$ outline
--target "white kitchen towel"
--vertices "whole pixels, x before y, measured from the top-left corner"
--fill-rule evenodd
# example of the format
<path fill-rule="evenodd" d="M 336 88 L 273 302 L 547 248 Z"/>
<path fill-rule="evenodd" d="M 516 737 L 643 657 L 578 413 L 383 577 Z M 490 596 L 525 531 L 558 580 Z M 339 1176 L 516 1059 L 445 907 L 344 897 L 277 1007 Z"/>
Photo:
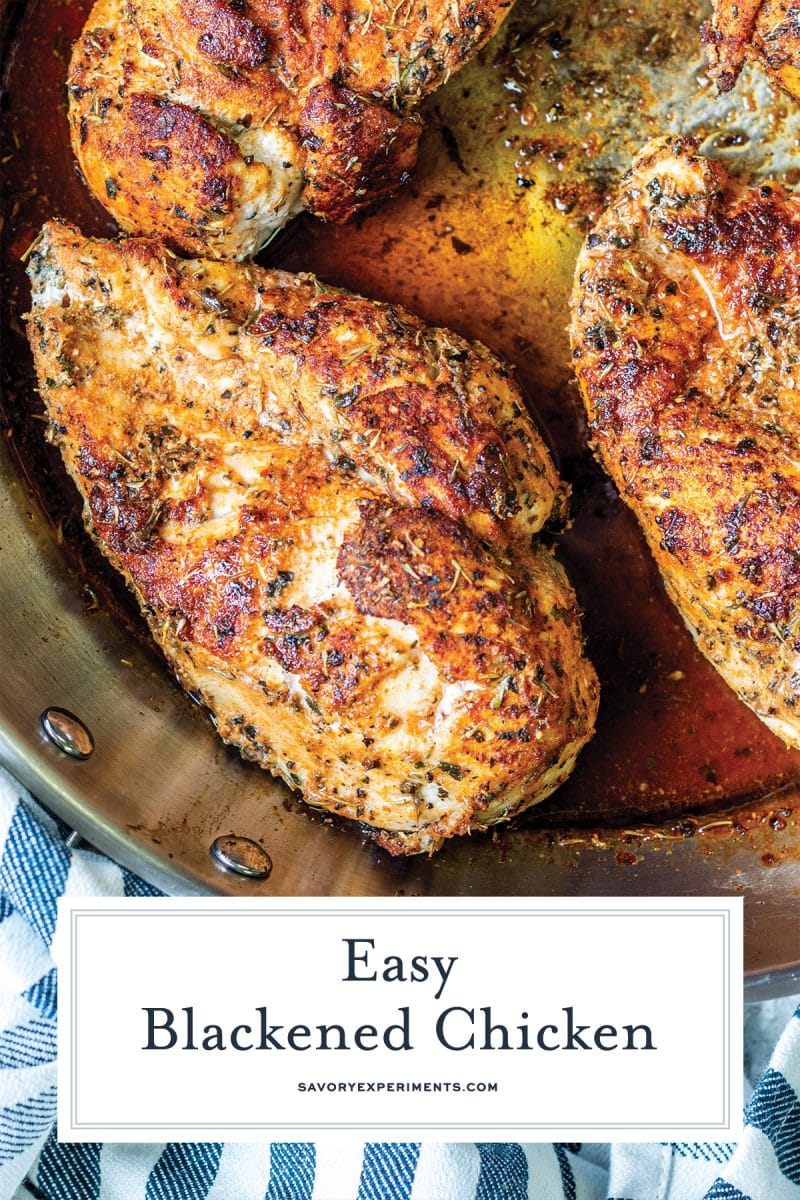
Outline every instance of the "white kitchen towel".
<path fill-rule="evenodd" d="M 58 1143 L 55 1127 L 55 1084 L 57 980 L 50 954 L 59 895 L 158 895 L 138 877 L 91 850 L 66 847 L 67 828 L 42 809 L 4 771 L 0 773 L 0 1200 L 800 1200 L 800 1007 L 790 1019 L 747 1104 L 745 1134 L 738 1146 L 710 1144 L 645 1145 L 381 1143 L 345 1143 L 335 1147 L 310 1143 L 113 1145 Z"/>

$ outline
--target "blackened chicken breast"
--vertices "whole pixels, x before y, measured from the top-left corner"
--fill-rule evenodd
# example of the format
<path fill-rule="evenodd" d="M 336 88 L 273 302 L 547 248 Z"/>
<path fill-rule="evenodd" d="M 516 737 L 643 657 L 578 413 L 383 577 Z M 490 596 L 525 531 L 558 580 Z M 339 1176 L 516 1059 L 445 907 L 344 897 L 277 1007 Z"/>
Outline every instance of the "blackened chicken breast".
<path fill-rule="evenodd" d="M 204 699 L 224 740 L 301 791 L 308 803 L 362 823 L 393 853 L 433 850 L 446 838 L 504 820 L 551 793 L 566 778 L 593 729 L 598 700 L 596 674 L 584 656 L 575 596 L 560 566 L 538 536 L 547 522 L 562 515 L 566 494 L 509 369 L 483 347 L 425 325 L 407 312 L 327 287 L 313 278 L 218 262 L 176 259 L 158 240 L 91 241 L 71 227 L 51 222 L 29 258 L 34 300 L 28 330 L 53 437 L 84 500 L 87 528 L 135 593 L 159 646 L 185 686 Z"/>
<path fill-rule="evenodd" d="M 637 156 L 615 199 L 586 240 L 578 262 L 572 301 L 572 351 L 596 446 L 620 493 L 639 519 L 668 590 L 701 650 L 746 703 L 790 746 L 800 747 L 800 200 L 772 182 L 750 190 L 729 176 L 721 163 L 701 157 L 692 139 L 671 136 L 651 143 Z"/>
<path fill-rule="evenodd" d="M 125 231 L 160 235 L 173 247 L 198 256 L 241 259 L 255 254 L 271 235 L 302 209 L 338 222 L 394 192 L 411 176 L 422 129 L 418 104 L 474 54 L 500 24 L 512 0 L 354 0 L 345 4 L 323 0 L 97 0 L 73 52 L 68 79 L 69 108 L 73 148 L 89 187 Z"/>
<path fill-rule="evenodd" d="M 711 73 L 721 92 L 729 91 L 735 84 L 746 58 L 751 57 L 761 62 L 775 81 L 791 96 L 800 101 L 800 0 L 715 0 L 712 18 L 704 27 L 703 34 Z"/>

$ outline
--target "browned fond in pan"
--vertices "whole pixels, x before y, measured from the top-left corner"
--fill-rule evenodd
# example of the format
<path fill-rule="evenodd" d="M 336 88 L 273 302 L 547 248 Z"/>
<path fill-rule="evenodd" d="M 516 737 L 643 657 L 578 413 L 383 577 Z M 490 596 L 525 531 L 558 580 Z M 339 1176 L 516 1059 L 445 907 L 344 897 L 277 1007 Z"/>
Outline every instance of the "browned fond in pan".
<path fill-rule="evenodd" d="M 797 114 L 749 67 L 733 94 L 720 100 L 704 80 L 697 31 L 707 6 L 644 0 L 631 18 L 629 6 L 543 3 L 518 7 L 497 40 L 432 100 L 418 174 L 406 193 L 355 225 L 337 230 L 303 218 L 268 248 L 261 260 L 397 301 L 488 345 L 515 362 L 573 489 L 574 526 L 560 541 L 560 556 L 576 585 L 603 692 L 598 732 L 565 788 L 511 829 L 448 847 L 437 862 L 397 863 L 302 809 L 279 784 L 226 751 L 176 688 L 144 638 L 132 605 L 82 535 L 76 500 L 53 453 L 45 445 L 18 315 L 27 305 L 21 258 L 45 217 L 65 216 L 91 235 L 114 233 L 109 219 L 87 194 L 72 161 L 64 112 L 63 82 L 68 51 L 90 5 L 49 0 L 30 4 L 15 22 L 6 63 L 7 100 L 3 262 L 7 278 L 4 405 L 13 458 L 3 499 L 3 615 L 6 628 L 0 690 L 7 759 L 93 840 L 152 876 L 175 865 L 185 885 L 280 893 L 680 894 L 743 890 L 749 895 L 747 961 L 750 972 L 787 971 L 800 956 L 795 918 L 800 879 L 800 755 L 789 751 L 740 703 L 696 650 L 670 604 L 637 528 L 587 450 L 575 391 L 569 379 L 566 299 L 581 234 L 629 156 L 647 136 L 680 125 L 707 138 L 706 149 L 757 171 L 800 177 Z M 266 843 L 276 865 L 268 884 L 244 884 L 214 869 L 207 852 L 212 837 L 234 830 Z M 78 710 L 92 726 L 98 748 L 87 763 L 66 763 L 39 738 L 35 719 L 48 702 Z"/>

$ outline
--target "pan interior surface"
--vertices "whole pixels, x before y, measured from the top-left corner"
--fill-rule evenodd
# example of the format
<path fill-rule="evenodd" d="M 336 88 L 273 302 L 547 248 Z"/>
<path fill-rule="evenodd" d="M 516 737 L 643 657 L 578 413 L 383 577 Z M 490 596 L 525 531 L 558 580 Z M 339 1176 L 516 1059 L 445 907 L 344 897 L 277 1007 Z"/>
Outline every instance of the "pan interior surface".
<path fill-rule="evenodd" d="M 488 48 L 429 101 L 419 170 L 404 193 L 354 225 L 339 228 L 300 218 L 273 242 L 259 260 L 397 302 L 488 345 L 514 363 L 573 491 L 573 526 L 559 540 L 559 553 L 584 607 L 589 652 L 603 687 L 599 728 L 565 787 L 511 828 L 450 844 L 434 859 L 392 860 L 349 830 L 305 809 L 281 785 L 225 748 L 172 680 L 149 644 L 131 601 L 83 535 L 78 505 L 55 453 L 46 445 L 20 320 L 28 301 L 22 258 L 45 217 L 63 216 L 91 235 L 112 235 L 115 227 L 80 182 L 69 147 L 62 86 L 70 47 L 90 4 L 40 0 L 17 12 L 6 57 L 7 113 L 3 255 L 6 277 L 4 414 L 10 452 L 4 450 L 2 607 L 7 630 L 0 696 L 5 757 L 14 770 L 94 843 L 166 887 L 245 894 L 748 894 L 746 967 L 759 980 L 792 970 L 798 959 L 793 909 L 800 890 L 800 754 L 788 751 L 731 692 L 697 651 L 666 595 L 637 527 L 589 451 L 577 391 L 570 380 L 566 303 L 580 241 L 638 147 L 653 134 L 679 129 L 699 137 L 704 150 L 756 179 L 777 175 L 790 185 L 800 183 L 800 112 L 750 66 L 732 93 L 719 98 L 705 77 L 698 32 L 708 5 L 645 0 L 638 4 L 520 3 Z M 86 761 L 69 761 L 40 734 L 39 713 L 53 704 L 77 713 L 93 733 L 96 749 Z M 208 852 L 215 837 L 246 835 L 267 848 L 274 867 L 267 880 L 239 877 L 219 868 Z"/>

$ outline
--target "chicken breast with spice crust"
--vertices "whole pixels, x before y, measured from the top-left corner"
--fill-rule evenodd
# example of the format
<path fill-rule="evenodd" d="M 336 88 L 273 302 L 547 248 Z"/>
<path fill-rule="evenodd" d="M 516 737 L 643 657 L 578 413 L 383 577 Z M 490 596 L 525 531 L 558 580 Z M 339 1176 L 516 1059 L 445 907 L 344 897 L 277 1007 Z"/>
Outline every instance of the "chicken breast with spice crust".
<path fill-rule="evenodd" d="M 676 137 L 654 141 L 638 155 L 617 196 L 586 241 L 578 262 L 572 304 L 573 355 L 596 445 L 621 494 L 637 515 L 671 596 L 704 654 L 763 721 L 791 746 L 800 746 L 800 200 L 772 182 L 750 190 L 730 178 L 722 164 L 700 156 L 692 139 Z"/>
<path fill-rule="evenodd" d="M 706 44 L 710 73 L 723 93 L 733 88 L 747 56 L 762 62 L 772 77 L 795 99 L 800 99 L 800 0 L 715 0 L 712 19 L 703 26 L 703 40 Z"/>
<path fill-rule="evenodd" d="M 399 310 L 326 287 L 313 278 L 223 263 L 178 260 L 156 240 L 90 241 L 70 227 L 51 222 L 29 258 L 34 300 L 28 330 L 53 437 L 85 501 L 87 528 L 134 591 L 158 643 L 184 685 L 202 697 L 225 740 L 299 790 L 309 803 L 362 823 L 396 854 L 436 849 L 442 839 L 506 819 L 551 793 L 565 779 L 593 729 L 598 699 L 595 673 L 584 656 L 575 596 L 559 565 L 537 536 L 563 509 L 565 494 L 509 369 L 485 350 Z"/>
<path fill-rule="evenodd" d="M 301 209 L 338 222 L 392 193 L 411 177 L 422 127 L 417 111 L 420 101 L 474 55 L 500 24 L 513 0 L 353 0 L 347 4 L 313 0 L 298 4 L 277 0 L 98 0 L 74 49 L 68 77 L 69 108 L 73 147 L 89 187 L 125 231 L 159 235 L 177 249 L 214 258 L 249 257 Z"/>

